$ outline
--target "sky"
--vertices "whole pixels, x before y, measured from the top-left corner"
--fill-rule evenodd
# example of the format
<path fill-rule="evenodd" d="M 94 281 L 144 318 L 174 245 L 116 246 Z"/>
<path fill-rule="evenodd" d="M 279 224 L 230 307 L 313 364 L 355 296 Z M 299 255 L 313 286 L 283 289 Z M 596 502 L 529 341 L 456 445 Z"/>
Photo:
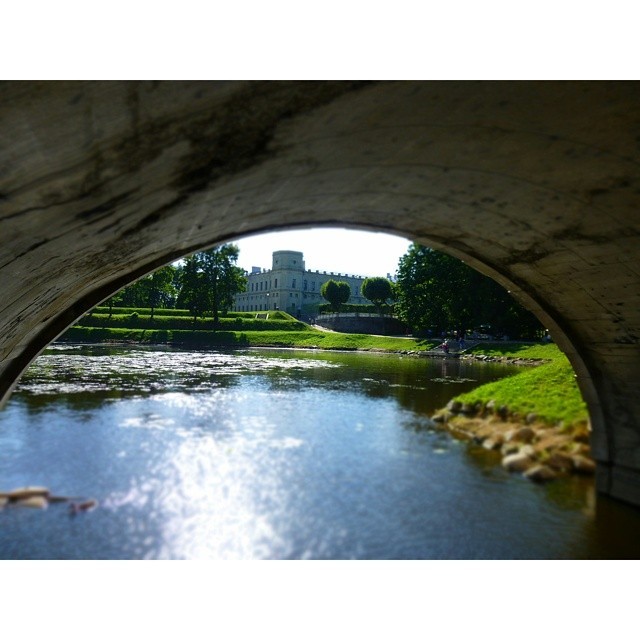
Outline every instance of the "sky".
<path fill-rule="evenodd" d="M 244 238 L 234 242 L 240 249 L 237 265 L 250 272 L 252 267 L 272 268 L 272 251 L 285 250 L 301 251 L 304 255 L 305 267 L 310 270 L 319 270 L 354 275 L 387 277 L 395 274 L 400 257 L 405 254 L 411 243 L 404 238 L 382 233 L 323 227 L 321 228 L 273 232 Z"/>

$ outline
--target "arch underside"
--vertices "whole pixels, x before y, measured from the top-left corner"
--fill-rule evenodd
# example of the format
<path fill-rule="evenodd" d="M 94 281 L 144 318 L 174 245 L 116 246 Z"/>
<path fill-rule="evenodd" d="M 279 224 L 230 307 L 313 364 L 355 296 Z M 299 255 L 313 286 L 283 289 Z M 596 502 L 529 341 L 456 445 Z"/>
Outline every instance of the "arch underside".
<path fill-rule="evenodd" d="M 83 313 L 137 277 L 192 251 L 261 231 L 315 225 L 333 225 L 393 233 L 447 251 L 497 280 L 540 318 L 572 362 L 591 414 L 599 490 L 640 505 L 640 400 L 636 391 L 640 375 L 639 161 L 640 139 L 640 98 L 637 83 L 480 82 L 298 83 L 258 82 L 66 83 L 6 83 L 0 86 L 0 377 L 0 395 L 6 398 L 16 380 L 33 358 Z"/>

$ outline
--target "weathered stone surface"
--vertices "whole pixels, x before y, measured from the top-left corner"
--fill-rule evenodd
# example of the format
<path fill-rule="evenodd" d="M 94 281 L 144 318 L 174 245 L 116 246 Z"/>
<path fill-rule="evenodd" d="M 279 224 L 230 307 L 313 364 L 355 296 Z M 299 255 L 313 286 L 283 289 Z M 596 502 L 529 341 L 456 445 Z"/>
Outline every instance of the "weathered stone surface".
<path fill-rule="evenodd" d="M 550 455 L 546 462 L 547 465 L 554 470 L 560 472 L 569 472 L 574 469 L 574 464 L 572 456 L 568 454 L 560 452 L 555 452 Z M 593 463 L 594 468 L 595 470 L 595 464 Z"/>
<path fill-rule="evenodd" d="M 525 427 L 521 427 L 510 432 L 507 438 L 508 441 L 518 442 L 525 443 L 531 443 L 534 439 L 536 435 L 535 431 L 526 425 Z"/>
<path fill-rule="evenodd" d="M 48 502 L 45 496 L 32 496 L 31 497 L 23 498 L 16 501 L 15 505 L 19 507 L 23 507 L 44 509 L 48 507 Z"/>
<path fill-rule="evenodd" d="M 460 409 L 460 412 L 468 416 L 472 416 L 476 414 L 478 412 L 478 408 L 477 404 L 467 403 L 463 403 Z"/>
<path fill-rule="evenodd" d="M 503 457 L 501 465 L 510 472 L 517 472 L 522 473 L 526 471 L 535 464 L 532 458 L 525 453 L 517 453 Z"/>
<path fill-rule="evenodd" d="M 524 472 L 524 476 L 529 479 L 535 482 L 545 482 L 553 480 L 557 477 L 557 474 L 549 467 L 543 464 L 537 464 Z"/>
<path fill-rule="evenodd" d="M 447 423 L 455 414 L 447 410 L 436 413 L 432 418 L 432 420 L 437 423 Z"/>
<path fill-rule="evenodd" d="M 485 406 L 485 410 L 489 412 L 494 412 L 496 407 L 496 403 L 494 399 L 487 401 L 486 405 Z"/>
<path fill-rule="evenodd" d="M 574 470 L 578 473 L 589 475 L 593 475 L 596 469 L 594 461 L 581 455 L 572 455 L 571 458 L 573 465 Z"/>
<path fill-rule="evenodd" d="M 516 453 L 520 452 L 520 447 L 519 443 L 507 441 L 501 446 L 501 455 L 506 456 Z"/>
<path fill-rule="evenodd" d="M 6 496 L 12 501 L 27 499 L 34 497 L 43 497 L 47 498 L 50 492 L 48 488 L 44 487 L 24 487 L 15 489 L 7 493 Z"/>
<path fill-rule="evenodd" d="M 457 400 L 452 400 L 447 404 L 447 408 L 450 412 L 455 413 L 460 413 L 462 410 L 463 406 L 461 402 Z"/>
<path fill-rule="evenodd" d="M 482 441 L 482 446 L 489 450 L 495 450 L 501 448 L 504 442 L 504 437 L 500 434 L 495 434 L 488 437 Z"/>
<path fill-rule="evenodd" d="M 640 278 L 638 266 L 640 226 L 640 84 L 633 82 L 405 82 L 358 83 L 238 82 L 6 82 L 0 85 L 0 397 L 5 397 L 32 358 L 84 312 L 136 278 L 187 253 L 254 232 L 304 225 L 333 224 L 392 232 L 451 253 L 496 279 L 539 317 L 572 361 L 591 416 L 593 453 L 603 469 L 598 489 L 640 504 L 640 489 L 632 479 L 640 468 Z"/>
<path fill-rule="evenodd" d="M 572 438 L 568 435 L 560 434 L 552 432 L 548 433 L 544 430 L 542 430 L 539 435 L 539 439 L 533 446 L 537 452 L 542 452 L 555 450 L 559 450 L 563 448 L 569 448 L 572 444 Z"/>

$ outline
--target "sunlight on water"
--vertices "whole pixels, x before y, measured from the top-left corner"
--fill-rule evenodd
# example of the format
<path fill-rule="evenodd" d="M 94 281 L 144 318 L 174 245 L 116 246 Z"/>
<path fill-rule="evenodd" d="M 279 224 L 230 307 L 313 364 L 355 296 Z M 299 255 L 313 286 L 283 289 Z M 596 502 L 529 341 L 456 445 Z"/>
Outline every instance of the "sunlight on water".
<path fill-rule="evenodd" d="M 171 387 L 192 389 L 199 386 L 205 390 L 220 384 L 216 376 L 236 376 L 249 373 L 259 373 L 301 371 L 313 369 L 332 369 L 341 365 L 326 361 L 316 361 L 303 358 L 264 358 L 258 355 L 243 353 L 193 352 L 140 350 L 133 354 L 114 348 L 95 356 L 89 349 L 56 345 L 46 357 L 35 363 L 18 385 L 18 389 L 26 390 L 35 395 L 68 394 L 105 390 L 138 391 L 150 392 L 156 389 Z"/>
<path fill-rule="evenodd" d="M 147 511 L 160 525 L 160 541 L 146 556 L 163 559 L 178 558 L 242 559 L 271 557 L 289 554 L 286 542 L 274 529 L 271 521 L 286 518 L 287 491 L 282 485 L 281 461 L 272 451 L 298 448 L 304 444 L 300 438 L 275 436 L 276 424 L 265 415 L 240 415 L 238 411 L 246 396 L 235 397 L 230 404 L 222 391 L 214 391 L 212 395 L 205 398 L 179 393 L 170 393 L 152 401 L 162 406 L 162 411 L 176 413 L 172 418 L 150 411 L 122 419 L 118 426 L 123 429 L 169 430 L 180 438 L 179 443 L 165 451 L 147 471 L 148 478 L 145 482 L 133 481 L 127 490 L 108 496 L 103 507 L 114 511 L 126 506 L 138 511 Z M 197 422 L 204 418 L 209 425 Z"/>
<path fill-rule="evenodd" d="M 252 351 L 226 353 L 114 348 L 53 348 L 30 369 L 0 418 L 0 479 L 10 487 L 41 484 L 66 495 L 88 495 L 100 501 L 96 511 L 71 519 L 63 505 L 53 505 L 44 512 L 6 507 L 0 514 L 0 556 L 4 558 L 161 558 L 165 559 L 590 557 L 596 555 L 592 487 L 579 481 L 554 488 L 539 487 L 504 472 L 487 451 L 456 440 L 434 426 L 427 416 L 460 390 L 508 371 L 489 367 L 353 354 Z"/>
<path fill-rule="evenodd" d="M 278 518 L 281 514 L 264 512 L 264 507 L 256 500 L 255 487 L 259 486 L 276 503 L 280 502 L 281 487 L 274 474 L 258 474 L 255 466 L 251 464 L 251 459 L 259 453 L 257 444 L 246 439 L 234 441 L 232 450 L 218 444 L 211 438 L 207 438 L 194 445 L 193 441 L 183 443 L 172 457 L 168 475 L 158 508 L 162 515 L 162 529 L 163 545 L 158 554 L 160 558 L 173 558 L 176 548 L 184 558 L 206 557 L 211 558 L 238 559 L 268 557 L 284 544 L 271 525 L 271 518 Z"/>

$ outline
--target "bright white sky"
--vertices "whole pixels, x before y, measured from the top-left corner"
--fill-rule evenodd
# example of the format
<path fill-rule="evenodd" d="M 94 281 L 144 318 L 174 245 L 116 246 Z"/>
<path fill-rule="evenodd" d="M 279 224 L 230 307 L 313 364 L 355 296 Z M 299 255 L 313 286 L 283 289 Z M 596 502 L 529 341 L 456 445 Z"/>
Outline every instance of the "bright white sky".
<path fill-rule="evenodd" d="M 273 232 L 244 238 L 234 242 L 240 249 L 237 265 L 250 272 L 252 267 L 271 268 L 273 251 L 285 250 L 303 251 L 306 268 L 312 270 L 323 270 L 352 275 L 375 276 L 395 275 L 400 257 L 405 254 L 411 243 L 402 237 L 387 234 L 325 227 L 321 228 Z"/>

